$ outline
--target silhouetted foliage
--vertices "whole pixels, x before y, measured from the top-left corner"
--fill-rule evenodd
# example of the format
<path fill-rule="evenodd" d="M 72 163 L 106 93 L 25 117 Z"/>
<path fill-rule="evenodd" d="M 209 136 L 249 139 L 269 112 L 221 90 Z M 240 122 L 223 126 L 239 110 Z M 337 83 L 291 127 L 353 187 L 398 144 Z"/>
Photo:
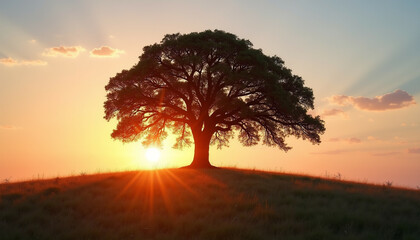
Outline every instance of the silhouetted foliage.
<path fill-rule="evenodd" d="M 112 132 L 112 138 L 128 142 L 144 138 L 143 145 L 158 144 L 167 136 L 167 130 L 171 129 L 177 136 L 175 147 L 180 148 L 191 145 L 191 135 L 195 145 L 195 152 L 192 167 L 210 167 L 208 156 L 209 144 L 215 144 L 219 147 L 226 146 L 235 131 L 238 132 L 239 141 L 248 147 L 262 141 L 265 145 L 276 146 L 285 151 L 291 148 L 285 144 L 285 137 L 291 135 L 308 140 L 315 144 L 320 143 L 320 136 L 325 130 L 323 122 L 319 116 L 314 117 L 308 114 L 308 110 L 314 108 L 314 98 L 312 90 L 304 85 L 304 80 L 300 77 L 292 74 L 291 70 L 285 67 L 283 61 L 277 56 L 270 57 L 263 54 L 261 50 L 252 48 L 252 43 L 227 32 L 217 30 L 213 31 L 208 30 L 198 33 L 166 35 L 160 43 L 144 47 L 138 63 L 129 70 L 124 70 L 111 79 L 105 88 L 108 93 L 105 105 L 105 119 L 117 118 L 118 122 L 117 128 Z"/>

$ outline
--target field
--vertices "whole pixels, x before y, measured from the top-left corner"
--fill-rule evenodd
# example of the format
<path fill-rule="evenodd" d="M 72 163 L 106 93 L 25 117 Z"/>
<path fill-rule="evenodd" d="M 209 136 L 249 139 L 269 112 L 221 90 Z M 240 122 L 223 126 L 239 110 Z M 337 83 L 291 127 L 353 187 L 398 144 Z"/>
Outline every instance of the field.
<path fill-rule="evenodd" d="M 4 183 L 0 185 L 0 239 L 139 239 L 382 239 L 420 239 L 420 191 L 303 176 L 247 170 L 225 169 L 194 170 L 190 169 L 173 169 L 167 170 L 111 173 L 13 183 Z"/>

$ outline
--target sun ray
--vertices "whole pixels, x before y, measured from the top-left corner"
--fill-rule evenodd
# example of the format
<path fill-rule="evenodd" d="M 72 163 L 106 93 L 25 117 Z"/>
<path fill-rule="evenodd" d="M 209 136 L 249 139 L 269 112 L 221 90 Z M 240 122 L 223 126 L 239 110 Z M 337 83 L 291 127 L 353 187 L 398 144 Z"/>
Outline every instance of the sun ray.
<path fill-rule="evenodd" d="M 162 197 L 162 199 L 164 203 L 166 209 L 170 215 L 172 217 L 174 213 L 173 207 L 170 201 L 169 192 L 167 189 L 167 185 L 165 185 L 165 181 L 163 179 L 162 181 L 161 174 L 159 174 L 163 172 L 159 171 L 156 171 L 156 178 Z"/>
<path fill-rule="evenodd" d="M 142 174 L 143 173 L 142 171 L 138 171 L 134 176 L 124 187 L 116 196 L 115 199 L 116 200 L 122 196 L 135 182 Z"/>
<path fill-rule="evenodd" d="M 172 173 L 170 169 L 164 169 L 164 170 L 168 175 L 170 177 L 178 183 L 194 196 L 194 197 L 199 198 L 200 198 L 200 195 L 187 184 L 181 179 L 178 177 L 173 173 Z"/>
<path fill-rule="evenodd" d="M 148 172 L 148 179 L 147 179 L 149 183 L 147 190 L 147 192 L 146 190 L 148 196 L 147 196 L 149 200 L 148 203 L 148 215 L 150 219 L 153 219 L 154 215 L 154 204 L 155 198 L 154 187 L 154 177 L 155 171 L 150 171 L 152 172 Z"/>

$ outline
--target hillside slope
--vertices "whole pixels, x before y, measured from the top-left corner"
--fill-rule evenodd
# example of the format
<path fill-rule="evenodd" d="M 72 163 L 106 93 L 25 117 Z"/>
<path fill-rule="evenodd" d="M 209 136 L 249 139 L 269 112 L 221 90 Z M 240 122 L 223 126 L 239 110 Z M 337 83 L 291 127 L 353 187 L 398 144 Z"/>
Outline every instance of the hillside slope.
<path fill-rule="evenodd" d="M 113 173 L 26 182 L 0 184 L 0 239 L 162 239 L 420 239 L 420 191 L 397 189 L 386 187 L 344 182 L 302 176 L 227 169 L 196 170 L 186 169 Z"/>

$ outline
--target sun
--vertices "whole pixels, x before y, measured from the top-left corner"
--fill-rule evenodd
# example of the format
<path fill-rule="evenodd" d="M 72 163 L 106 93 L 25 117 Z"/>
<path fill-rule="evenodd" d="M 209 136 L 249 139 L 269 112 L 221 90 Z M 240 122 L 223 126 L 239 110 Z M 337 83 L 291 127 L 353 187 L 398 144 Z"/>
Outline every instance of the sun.
<path fill-rule="evenodd" d="M 147 149 L 145 155 L 147 160 L 150 162 L 156 163 L 160 158 L 161 153 L 159 149 L 155 147 L 151 147 Z"/>

